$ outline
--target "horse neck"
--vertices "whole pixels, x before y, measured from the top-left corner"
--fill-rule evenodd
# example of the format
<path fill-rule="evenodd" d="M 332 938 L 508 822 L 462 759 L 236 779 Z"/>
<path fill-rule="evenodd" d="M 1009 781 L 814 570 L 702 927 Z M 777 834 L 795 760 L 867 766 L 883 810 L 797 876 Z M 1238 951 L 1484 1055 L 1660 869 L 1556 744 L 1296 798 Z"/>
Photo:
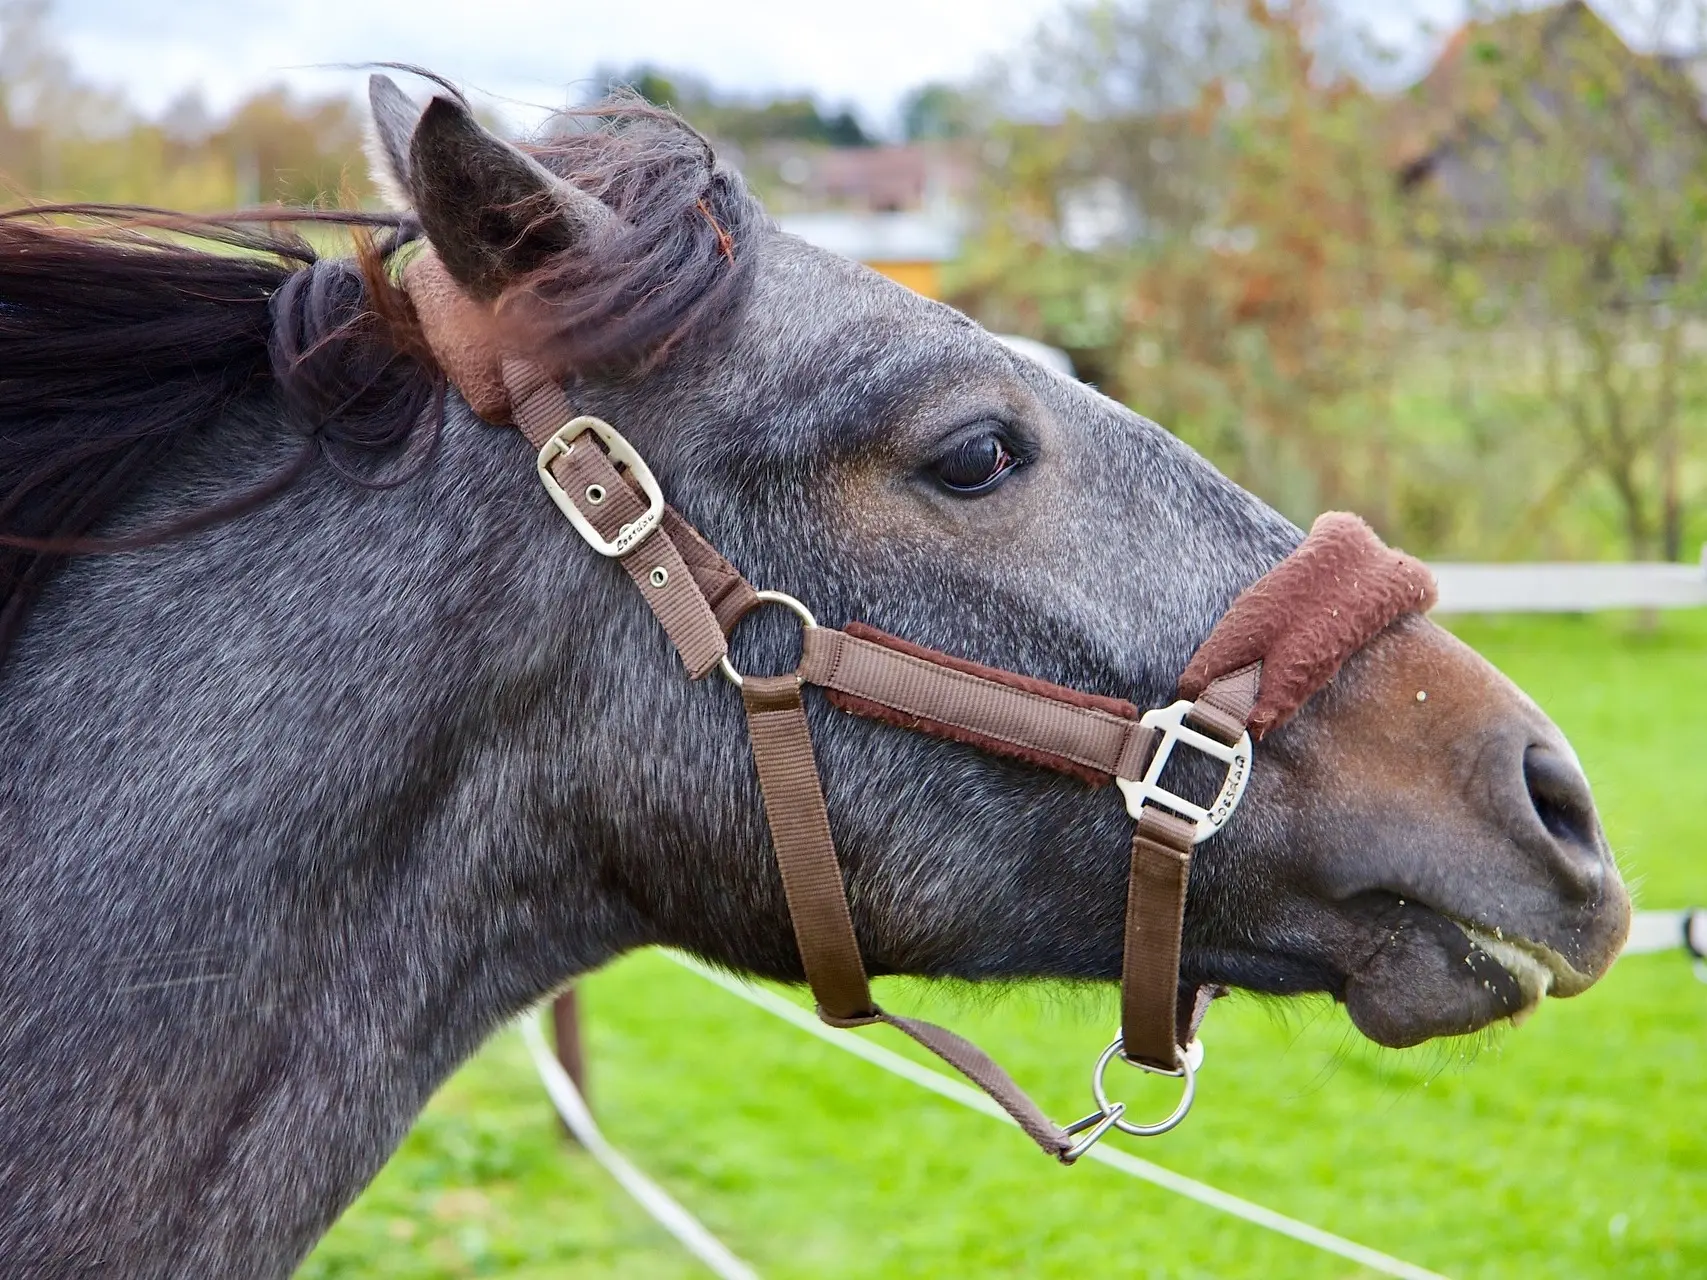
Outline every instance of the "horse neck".
<path fill-rule="evenodd" d="M 569 600 L 584 561 L 529 548 L 519 535 L 532 493 L 525 449 L 457 413 L 437 466 L 407 489 L 373 496 L 322 474 L 236 524 L 152 551 L 75 561 L 49 589 L 0 682 L 0 900 L 8 904 L 0 944 L 0 1129 L 0 1205 L 22 1204 L 22 1187 L 106 1187 L 98 1202 L 67 1191 L 15 1218 L 0 1209 L 0 1257 L 95 1257 L 122 1273 L 283 1274 L 382 1162 L 433 1088 L 503 1017 L 632 941 L 633 923 L 579 882 L 577 835 L 537 808 L 539 770 L 565 770 L 573 725 L 554 689 L 553 641 L 525 611 L 543 596 Z M 277 424 L 254 412 L 228 423 L 138 496 L 123 520 L 138 526 L 262 476 L 296 445 Z M 112 1234 L 111 1221 L 150 1224 L 135 1241 Z"/>

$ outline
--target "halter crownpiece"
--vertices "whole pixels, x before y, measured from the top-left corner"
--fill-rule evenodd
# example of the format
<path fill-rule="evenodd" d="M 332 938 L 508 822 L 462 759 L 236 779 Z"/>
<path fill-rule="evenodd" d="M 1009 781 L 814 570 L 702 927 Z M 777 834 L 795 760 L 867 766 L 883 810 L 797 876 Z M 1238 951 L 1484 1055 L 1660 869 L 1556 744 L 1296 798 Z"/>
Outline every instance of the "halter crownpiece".
<path fill-rule="evenodd" d="M 916 1040 L 984 1089 L 1046 1151 L 1069 1165 L 1112 1127 L 1144 1137 L 1174 1128 L 1190 1109 L 1201 1052 L 1195 1030 L 1219 988 L 1180 989 L 1179 960 L 1192 849 L 1233 817 L 1253 766 L 1253 742 L 1282 723 L 1332 678 L 1344 661 L 1400 616 L 1433 604 L 1434 582 L 1420 562 L 1388 548 L 1355 515 L 1324 514 L 1292 554 L 1241 594 L 1189 663 L 1180 684 L 1182 700 L 1141 714 L 1136 706 L 930 650 L 853 621 L 841 630 L 819 624 L 805 605 L 781 592 L 758 591 L 672 508 L 641 457 L 614 426 L 574 412 L 556 378 L 532 359 L 504 348 L 494 311 L 463 293 L 429 248 L 408 267 L 403 280 L 435 358 L 482 419 L 517 426 L 537 452 L 536 467 L 551 498 L 591 548 L 620 562 L 663 627 L 694 680 L 719 669 L 740 688 L 769 828 L 805 975 L 824 1021 L 844 1028 L 884 1021 Z M 1121 1031 L 1097 1061 L 1091 1084 L 1097 1110 L 1066 1128 L 1054 1124 L 993 1060 L 971 1043 L 938 1026 L 884 1012 L 872 999 L 835 850 L 802 700 L 809 683 L 840 709 L 1071 775 L 1095 786 L 1116 782 L 1134 819 L 1125 917 Z M 802 622 L 802 656 L 796 671 L 780 676 L 742 676 L 728 662 L 727 635 L 744 615 L 767 602 L 790 607 Z M 1144 1070 L 1183 1078 L 1183 1094 L 1172 1115 L 1153 1125 L 1131 1123 L 1103 1087 L 1104 1072 L 1115 1057 Z M 1215 799 L 1203 807 L 1163 787 L 1162 774 L 1174 752 L 1202 753 L 1221 766 L 1223 780 Z"/>

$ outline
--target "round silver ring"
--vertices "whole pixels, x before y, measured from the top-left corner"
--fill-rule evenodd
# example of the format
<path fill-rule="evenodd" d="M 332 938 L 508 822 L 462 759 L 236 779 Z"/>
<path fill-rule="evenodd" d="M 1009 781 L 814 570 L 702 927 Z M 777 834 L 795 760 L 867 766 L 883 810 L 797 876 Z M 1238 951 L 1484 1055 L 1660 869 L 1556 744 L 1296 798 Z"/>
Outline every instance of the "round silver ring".
<path fill-rule="evenodd" d="M 814 629 L 819 625 L 810 610 L 798 599 L 784 592 L 772 590 L 759 590 L 755 593 L 760 603 L 781 605 L 794 613 L 806 629 Z M 743 684 L 743 675 L 734 668 L 726 653 L 720 660 L 719 669 L 725 678 L 739 689 Z"/>
<path fill-rule="evenodd" d="M 1182 1122 L 1191 1109 L 1195 1095 L 1195 1066 L 1192 1053 L 1180 1051 L 1176 1046 L 1176 1071 L 1164 1071 L 1124 1058 L 1122 1036 L 1118 1035 L 1097 1060 L 1092 1076 L 1092 1093 L 1101 1112 L 1106 1115 L 1113 1109 L 1104 1084 L 1104 1074 L 1110 1062 L 1119 1054 L 1129 1064 L 1147 1073 L 1183 1078 L 1184 1086 L 1182 1095 L 1173 1112 L 1160 1122 L 1146 1125 L 1128 1122 L 1123 1115 L 1115 1117 L 1114 1126 L 1124 1132 L 1139 1137 L 1156 1136 L 1169 1131 Z"/>

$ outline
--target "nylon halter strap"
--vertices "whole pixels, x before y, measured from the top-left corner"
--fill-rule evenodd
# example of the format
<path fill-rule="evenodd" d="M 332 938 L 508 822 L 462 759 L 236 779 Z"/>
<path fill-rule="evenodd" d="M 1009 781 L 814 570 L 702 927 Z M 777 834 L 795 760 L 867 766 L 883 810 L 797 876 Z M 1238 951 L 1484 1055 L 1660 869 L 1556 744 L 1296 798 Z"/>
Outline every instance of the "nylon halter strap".
<path fill-rule="evenodd" d="M 899 1029 L 980 1086 L 1046 1151 L 1069 1165 L 1112 1126 L 1141 1136 L 1163 1132 L 1182 1120 L 1194 1094 L 1195 1030 L 1217 988 L 1180 986 L 1180 949 L 1193 845 L 1218 831 L 1235 810 L 1251 768 L 1252 740 L 1282 722 L 1335 673 L 1342 661 L 1400 615 L 1432 604 L 1433 582 L 1419 563 L 1385 547 L 1356 516 L 1324 515 L 1295 553 L 1241 596 L 1186 668 L 1180 702 L 1141 715 L 1135 706 L 928 650 L 854 622 L 841 630 L 819 625 L 802 603 L 780 593 L 757 591 L 668 505 L 645 462 L 614 427 L 573 412 L 559 383 L 533 361 L 497 349 L 485 308 L 465 297 L 429 251 L 412 262 L 404 279 L 431 347 L 448 376 L 484 420 L 515 425 L 537 451 L 538 475 L 553 500 L 590 547 L 623 565 L 695 680 L 719 668 L 741 689 L 764 806 L 802 964 L 822 1019 L 841 1028 L 882 1022 Z M 952 1031 L 883 1011 L 872 998 L 831 833 L 802 699 L 803 685 L 817 685 L 838 708 L 1064 772 L 1096 785 L 1117 782 L 1134 819 L 1125 914 L 1121 1030 L 1092 1075 L 1096 1111 L 1066 1128 L 1053 1123 L 989 1056 Z M 804 623 L 802 658 L 795 673 L 741 677 L 728 662 L 727 635 L 744 615 L 765 602 L 786 604 Z M 1184 1095 L 1172 1115 L 1155 1125 L 1132 1124 L 1104 1092 L 1103 1072 L 1115 1056 L 1148 1071 L 1184 1077 Z M 1217 798 L 1201 807 L 1163 787 L 1162 772 L 1179 746 L 1213 756 L 1226 772 Z"/>

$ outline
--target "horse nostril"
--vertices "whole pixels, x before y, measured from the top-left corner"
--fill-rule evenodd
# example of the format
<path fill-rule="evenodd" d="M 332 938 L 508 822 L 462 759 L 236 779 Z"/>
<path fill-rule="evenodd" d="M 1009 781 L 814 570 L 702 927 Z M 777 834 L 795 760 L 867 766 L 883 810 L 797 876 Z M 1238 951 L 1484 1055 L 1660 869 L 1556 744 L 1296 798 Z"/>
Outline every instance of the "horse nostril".
<path fill-rule="evenodd" d="M 1535 811 L 1545 829 L 1561 844 L 1573 846 L 1599 860 L 1598 825 L 1594 803 L 1585 777 L 1574 763 L 1549 747 L 1533 745 L 1525 750 L 1523 768 L 1526 787 Z"/>

